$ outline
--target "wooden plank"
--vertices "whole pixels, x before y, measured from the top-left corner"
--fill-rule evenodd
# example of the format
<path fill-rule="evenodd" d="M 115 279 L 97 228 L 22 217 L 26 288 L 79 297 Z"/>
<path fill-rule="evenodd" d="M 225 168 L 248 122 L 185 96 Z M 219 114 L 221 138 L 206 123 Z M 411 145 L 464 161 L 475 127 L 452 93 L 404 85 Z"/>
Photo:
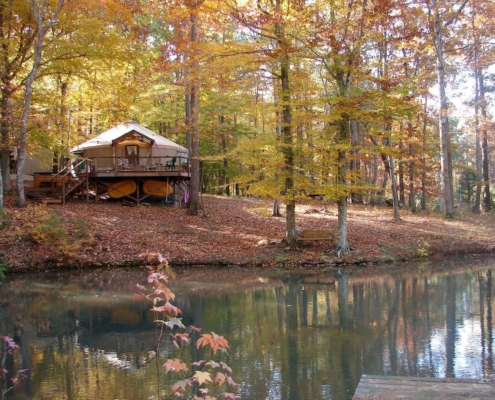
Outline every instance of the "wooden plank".
<path fill-rule="evenodd" d="M 60 204 L 62 203 L 62 199 L 46 198 L 48 199 L 42 199 L 42 203 L 45 204 Z"/>
<path fill-rule="evenodd" d="M 437 399 L 454 400 L 469 399 L 490 400 L 495 399 L 495 383 L 469 379 L 408 377 L 379 376 L 363 375 L 359 383 L 353 398 L 355 400 L 394 400 L 399 399 L 406 400 Z"/>
<path fill-rule="evenodd" d="M 333 234 L 328 230 L 318 230 L 306 229 L 308 230 L 303 230 L 299 235 L 298 240 L 304 240 L 308 241 L 319 240 L 333 240 Z"/>

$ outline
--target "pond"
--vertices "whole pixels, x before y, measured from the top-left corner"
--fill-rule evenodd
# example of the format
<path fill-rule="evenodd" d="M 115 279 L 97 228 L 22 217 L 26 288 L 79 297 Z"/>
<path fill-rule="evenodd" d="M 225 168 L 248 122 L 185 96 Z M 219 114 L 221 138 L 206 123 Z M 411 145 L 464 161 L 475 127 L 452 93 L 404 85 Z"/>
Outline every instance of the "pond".
<path fill-rule="evenodd" d="M 289 273 L 282 271 L 198 268 L 180 271 L 172 285 L 177 304 L 183 311 L 184 323 L 202 327 L 204 332 L 214 332 L 225 337 L 230 343 L 228 363 L 238 384 L 237 394 L 245 399 L 351 399 L 362 374 L 490 379 L 494 373 L 492 296 L 494 259 L 472 258 L 410 264 L 317 274 Z M 5 394 L 5 398 L 28 399 L 147 399 L 156 392 L 153 323 L 147 305 L 133 297 L 135 283 L 146 283 L 146 272 L 141 269 L 106 269 L 99 271 L 60 273 L 39 273 L 11 277 L 0 286 L 0 334 L 14 337 L 20 348 L 2 358 L 4 368 L 11 371 L 27 368 L 29 377 Z M 166 340 L 158 353 L 164 359 L 172 357 L 175 348 Z M 203 356 L 193 349 L 187 355 L 191 360 Z"/>

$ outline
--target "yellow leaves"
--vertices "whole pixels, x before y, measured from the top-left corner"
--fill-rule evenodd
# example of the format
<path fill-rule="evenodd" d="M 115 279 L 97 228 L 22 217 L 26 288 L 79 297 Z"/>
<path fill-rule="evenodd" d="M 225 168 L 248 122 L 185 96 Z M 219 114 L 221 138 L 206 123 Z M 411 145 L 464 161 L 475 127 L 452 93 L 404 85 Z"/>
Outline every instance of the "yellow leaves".
<path fill-rule="evenodd" d="M 200 385 L 210 382 L 211 384 L 212 380 L 210 374 L 211 373 L 200 371 L 196 371 L 193 377 L 193 380 L 197 382 Z"/>
<path fill-rule="evenodd" d="M 222 373 L 220 372 L 219 371 L 215 377 L 214 381 L 215 385 L 219 386 L 223 385 L 226 381 L 226 376 Z"/>

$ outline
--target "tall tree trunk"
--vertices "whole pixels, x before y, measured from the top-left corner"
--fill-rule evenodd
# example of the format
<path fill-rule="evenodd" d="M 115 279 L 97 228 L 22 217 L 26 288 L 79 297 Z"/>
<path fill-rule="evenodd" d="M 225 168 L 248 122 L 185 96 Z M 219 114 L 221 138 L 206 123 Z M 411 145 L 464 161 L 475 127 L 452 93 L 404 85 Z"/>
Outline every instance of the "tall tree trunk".
<path fill-rule="evenodd" d="M 188 211 L 189 215 L 197 216 L 200 206 L 199 202 L 200 180 L 199 144 L 199 103 L 198 94 L 199 88 L 197 83 L 193 82 L 190 87 L 190 101 L 191 123 L 190 127 L 191 141 L 190 161 L 191 165 L 190 196 L 189 196 Z M 195 12 L 190 13 L 190 21 L 191 25 L 190 30 L 190 41 L 193 47 L 198 43 L 198 25 L 197 16 Z M 195 71 L 196 72 L 197 68 L 196 51 L 194 48 L 192 57 Z"/>
<path fill-rule="evenodd" d="M 443 38 L 445 29 L 452 23 L 462 11 L 468 0 L 464 0 L 456 11 L 448 14 L 448 18 L 445 22 L 442 20 L 438 5 L 437 0 L 433 0 L 428 6 L 429 17 L 433 17 L 432 23 L 433 25 L 433 39 L 436 55 L 436 65 L 439 96 L 439 126 L 441 158 L 441 177 L 443 196 L 443 211 L 446 218 L 454 218 L 454 202 L 453 179 L 451 145 L 451 141 L 449 133 L 448 110 L 446 92 L 444 46 Z"/>
<path fill-rule="evenodd" d="M 483 191 L 483 212 L 490 212 L 492 208 L 491 205 L 489 171 L 488 138 L 487 125 L 487 116 L 484 79 L 483 71 L 479 70 L 478 72 L 480 100 L 482 123 L 481 136 L 482 158 Z"/>
<path fill-rule="evenodd" d="M 1 120 L 0 124 L 1 134 L 0 157 L 0 166 L 4 183 L 4 192 L 8 194 L 12 189 L 10 181 L 10 150 L 15 145 L 11 141 L 11 132 L 10 127 L 12 123 L 12 117 L 10 109 L 11 105 L 11 98 L 12 92 L 9 88 L 10 84 L 5 79 L 2 83 L 1 98 Z"/>
<path fill-rule="evenodd" d="M 2 173 L 1 164 L 0 167 L 0 215 L 2 214 L 4 205 L 4 187 Z"/>
<path fill-rule="evenodd" d="M 350 121 L 351 127 L 350 131 L 351 139 L 351 143 L 353 148 L 352 153 L 352 158 L 349 164 L 350 169 L 353 175 L 353 179 L 351 183 L 354 187 L 358 180 L 360 180 L 361 168 L 361 162 L 359 156 L 359 150 L 358 146 L 359 142 L 360 125 L 358 121 L 354 120 Z M 352 203 L 361 204 L 363 203 L 363 195 L 354 191 L 351 194 L 351 199 Z"/>
<path fill-rule="evenodd" d="M 286 35 L 283 24 L 275 23 L 275 30 L 277 41 L 277 45 L 283 52 L 280 61 L 280 77 L 282 96 L 282 139 L 284 144 L 283 151 L 285 165 L 284 170 L 285 177 L 284 188 L 286 195 L 286 240 L 288 245 L 293 247 L 297 242 L 296 224 L 295 217 L 294 182 L 294 154 L 292 128 L 292 114 L 290 82 L 289 76 L 290 68 L 290 62 L 287 50 L 288 45 Z M 280 10 L 280 2 L 277 0 L 277 9 Z"/>
<path fill-rule="evenodd" d="M 388 162 L 391 185 L 393 200 L 394 218 L 396 221 L 400 221 L 399 206 L 399 198 L 395 173 L 394 162 L 393 157 L 390 153 L 388 156 Z M 391 148 L 391 140 L 386 138 L 386 145 Z M 386 130 L 391 132 L 391 127 L 387 125 Z"/>
<path fill-rule="evenodd" d="M 339 193 L 338 202 L 338 224 L 336 249 L 338 256 L 343 252 L 350 252 L 350 246 L 348 240 L 347 215 L 347 166 L 346 151 L 343 146 L 339 148 L 338 155 L 337 178 L 337 189 Z M 339 144 L 343 144 L 347 142 L 349 138 L 349 126 L 350 120 L 348 115 L 344 113 L 341 115 L 341 119 L 339 123 L 338 142 Z M 342 85 L 341 93 L 344 89 L 344 85 Z"/>
<path fill-rule="evenodd" d="M 454 203 L 453 180 L 451 148 L 451 141 L 449 133 L 448 108 L 446 93 L 445 68 L 444 65 L 445 63 L 443 51 L 443 29 L 439 11 L 435 9 L 434 14 L 434 37 L 437 60 L 436 66 L 437 74 L 437 79 L 439 94 L 439 129 L 440 139 L 441 161 L 441 169 L 443 200 L 443 211 L 446 218 L 454 218 Z"/>
<path fill-rule="evenodd" d="M 272 212 L 272 217 L 281 217 L 280 208 L 279 200 L 278 199 L 274 199 L 273 203 Z"/>
<path fill-rule="evenodd" d="M 475 73 L 475 100 L 474 104 L 475 120 L 475 148 L 477 183 L 476 185 L 475 200 L 472 210 L 473 213 L 478 214 L 480 213 L 482 181 L 483 180 L 482 167 L 482 154 L 480 140 L 480 126 L 479 103 L 479 88 L 478 71 L 476 68 Z"/>
<path fill-rule="evenodd" d="M 403 162 L 402 157 L 401 155 L 401 159 L 398 162 L 398 169 L 399 191 L 399 200 L 400 204 L 404 205 L 405 203 L 405 193 L 404 172 L 404 160 Z M 400 140 L 399 147 L 401 153 L 402 155 L 403 150 L 403 145 L 402 140 Z"/>
<path fill-rule="evenodd" d="M 57 17 L 61 10 L 65 0 L 59 0 L 56 8 L 52 15 L 48 18 L 45 27 L 43 24 L 46 11 L 46 3 L 36 4 L 35 0 L 31 0 L 32 11 L 37 24 L 37 38 L 35 51 L 35 55 L 32 68 L 26 80 L 25 87 L 24 106 L 21 119 L 20 130 L 16 185 L 17 187 L 17 205 L 20 207 L 25 207 L 26 203 L 24 189 L 24 179 L 23 175 L 26 151 L 27 143 L 27 124 L 30 111 L 32 91 L 32 85 L 37 74 L 38 69 L 40 65 L 43 48 L 43 39 L 48 31 L 57 21 Z"/>
<path fill-rule="evenodd" d="M 425 97 L 424 112 L 423 118 L 422 141 L 422 163 L 421 186 L 421 208 L 423 211 L 426 210 L 427 201 L 426 182 L 427 170 L 426 165 L 427 135 L 427 97 Z"/>
<path fill-rule="evenodd" d="M 390 172 L 391 184 L 392 191 L 393 197 L 394 219 L 397 221 L 401 220 L 400 219 L 399 208 L 399 199 L 396 181 L 394 169 L 394 163 L 392 155 L 389 155 Z"/>
<path fill-rule="evenodd" d="M 415 170 L 414 161 L 413 156 L 414 158 L 414 149 L 412 143 L 409 143 L 408 148 L 408 153 L 410 158 L 409 161 L 409 199 L 408 201 L 411 212 L 416 212 L 415 190 L 414 187 L 414 174 Z M 411 123 L 408 123 L 409 138 L 412 139 L 413 134 L 412 129 Z"/>

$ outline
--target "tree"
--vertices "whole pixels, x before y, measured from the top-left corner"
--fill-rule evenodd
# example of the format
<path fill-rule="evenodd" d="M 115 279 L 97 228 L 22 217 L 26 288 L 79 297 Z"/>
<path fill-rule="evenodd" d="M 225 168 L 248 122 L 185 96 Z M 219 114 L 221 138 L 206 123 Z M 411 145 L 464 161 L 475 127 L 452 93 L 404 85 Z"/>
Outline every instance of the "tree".
<path fill-rule="evenodd" d="M 335 85 L 335 98 L 329 98 L 336 129 L 335 142 L 338 150 L 336 185 L 338 196 L 338 226 L 336 250 L 337 254 L 350 251 L 350 246 L 348 240 L 347 217 L 347 202 L 349 190 L 347 182 L 348 161 L 347 157 L 350 141 L 350 126 L 353 116 L 354 97 L 359 93 L 353 91 L 353 83 L 354 75 L 360 68 L 360 60 L 366 29 L 370 27 L 367 12 L 368 0 L 364 0 L 361 2 L 349 4 L 339 1 L 331 3 L 328 9 L 314 15 L 317 28 L 312 33 L 310 41 L 315 44 L 311 48 L 316 58 L 320 60 L 328 75 Z M 351 25 L 355 29 L 348 29 Z"/>
<path fill-rule="evenodd" d="M 0 111 L 1 119 L 0 170 L 2 177 L 0 188 L 0 199 L 3 204 L 3 193 L 11 191 L 10 174 L 10 151 L 12 147 L 13 130 L 15 125 L 14 110 L 16 109 L 14 96 L 22 87 L 24 83 L 22 76 L 33 58 L 32 47 L 36 37 L 36 31 L 31 17 L 29 3 L 11 0 L 0 2 L 0 38 L 2 45 L 0 49 L 1 66 L 0 70 L 1 88 Z"/>
<path fill-rule="evenodd" d="M 446 218 L 454 218 L 454 200 L 453 181 L 451 140 L 449 134 L 449 123 L 448 119 L 449 113 L 446 92 L 446 86 L 445 69 L 446 63 L 444 51 L 444 37 L 447 29 L 456 19 L 462 11 L 468 0 L 463 0 L 460 5 L 454 4 L 458 6 L 454 12 L 450 11 L 451 1 L 446 6 L 442 1 L 433 0 L 427 2 L 430 31 L 435 50 L 436 60 L 437 83 L 439 92 L 438 109 L 441 161 L 443 201 L 443 211 Z"/>
<path fill-rule="evenodd" d="M 294 32 L 289 33 L 290 23 L 295 17 L 300 9 L 297 3 L 290 0 L 277 0 L 273 2 L 257 2 L 254 10 L 249 8 L 249 3 L 242 8 L 233 7 L 231 13 L 234 19 L 255 33 L 258 37 L 269 41 L 269 45 L 255 51 L 260 52 L 266 52 L 270 59 L 265 62 L 273 67 L 270 72 L 278 84 L 274 86 L 274 99 L 280 102 L 279 111 L 280 123 L 280 144 L 277 146 L 282 156 L 281 167 L 276 175 L 275 180 L 283 180 L 281 192 L 286 204 L 286 230 L 285 241 L 290 246 L 297 244 L 297 238 L 295 212 L 296 201 L 294 137 L 292 117 L 293 111 L 293 98 L 291 84 L 292 54 L 297 51 L 293 41 Z"/>
<path fill-rule="evenodd" d="M 492 208 L 491 204 L 489 166 L 488 131 L 490 122 L 487 111 L 486 84 L 486 71 L 492 63 L 495 48 L 490 42 L 490 36 L 493 26 L 492 17 L 495 10 L 492 4 L 487 4 L 475 2 L 471 11 L 471 26 L 470 33 L 471 51 L 467 53 L 468 63 L 474 73 L 475 85 L 475 92 L 474 96 L 476 144 L 476 160 L 477 170 L 482 186 L 478 185 L 474 210 L 479 212 L 480 200 L 480 190 L 482 187 L 483 197 L 483 212 L 490 212 Z"/>
<path fill-rule="evenodd" d="M 17 201 L 19 206 L 24 207 L 26 206 L 24 191 L 24 178 L 23 173 L 27 142 L 27 125 L 31 104 L 32 86 L 40 65 L 43 49 L 43 40 L 49 30 L 57 22 L 57 18 L 63 7 L 65 0 L 59 0 L 54 9 L 52 9 L 47 5 L 46 0 L 39 2 L 36 0 L 31 0 L 32 12 L 36 22 L 37 34 L 35 52 L 33 63 L 31 70 L 26 80 L 25 85 L 24 105 L 22 115 L 20 127 L 19 145 L 17 171 L 17 177 L 16 181 L 18 197 Z"/>

